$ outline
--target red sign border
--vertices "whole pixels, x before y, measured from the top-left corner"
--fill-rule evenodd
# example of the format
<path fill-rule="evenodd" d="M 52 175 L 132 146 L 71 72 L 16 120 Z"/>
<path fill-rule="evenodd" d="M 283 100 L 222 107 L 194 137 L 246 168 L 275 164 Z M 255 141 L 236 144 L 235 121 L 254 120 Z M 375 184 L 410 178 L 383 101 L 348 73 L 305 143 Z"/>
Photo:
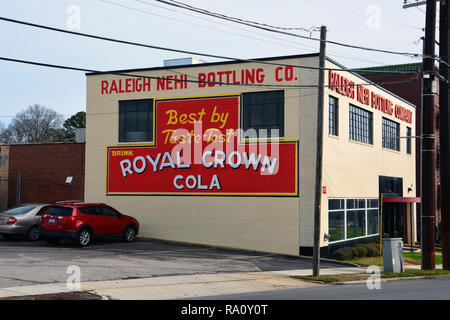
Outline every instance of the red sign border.
<path fill-rule="evenodd" d="M 202 99 L 226 97 L 238 97 L 238 119 L 239 127 L 241 124 L 241 112 L 240 93 L 235 94 L 213 95 L 165 98 L 161 98 L 153 99 L 153 124 L 154 140 L 148 143 L 142 144 L 133 144 L 107 145 L 106 150 L 106 190 L 105 195 L 108 196 L 213 196 L 217 197 L 224 196 L 237 196 L 241 197 L 245 196 L 272 197 L 299 197 L 299 178 L 298 174 L 299 168 L 299 140 L 289 139 L 276 139 L 275 143 L 285 144 L 286 143 L 291 143 L 295 144 L 295 193 L 211 193 L 189 192 L 169 192 L 159 193 L 155 192 L 143 193 L 133 193 L 127 192 L 113 193 L 108 192 L 109 154 L 109 149 L 134 148 L 157 148 L 157 143 L 155 135 L 157 128 L 156 107 L 157 101 L 189 100 L 187 99 Z M 239 136 L 239 145 L 248 145 L 266 143 L 271 143 L 271 139 L 262 139 L 242 140 Z"/>

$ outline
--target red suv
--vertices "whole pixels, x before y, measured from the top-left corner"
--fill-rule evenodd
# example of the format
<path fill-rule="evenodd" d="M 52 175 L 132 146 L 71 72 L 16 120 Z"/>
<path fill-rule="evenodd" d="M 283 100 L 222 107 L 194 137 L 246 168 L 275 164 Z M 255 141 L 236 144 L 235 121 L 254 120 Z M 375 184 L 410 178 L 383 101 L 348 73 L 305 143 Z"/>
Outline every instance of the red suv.
<path fill-rule="evenodd" d="M 82 247 L 88 246 L 92 242 L 93 238 L 121 237 L 123 241 L 128 242 L 134 241 L 139 231 L 139 223 L 135 218 L 125 215 L 112 208 L 102 203 L 63 202 L 63 203 L 51 205 L 48 212 L 42 216 L 40 230 L 40 235 L 45 238 L 51 243 L 57 243 L 63 238 L 68 238 L 73 239 Z"/>

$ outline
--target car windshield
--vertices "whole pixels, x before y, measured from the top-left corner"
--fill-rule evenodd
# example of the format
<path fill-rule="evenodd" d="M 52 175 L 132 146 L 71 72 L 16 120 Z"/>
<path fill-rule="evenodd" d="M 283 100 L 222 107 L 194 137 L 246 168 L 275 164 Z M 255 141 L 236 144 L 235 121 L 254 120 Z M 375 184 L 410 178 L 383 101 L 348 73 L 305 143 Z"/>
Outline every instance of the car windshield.
<path fill-rule="evenodd" d="M 30 205 L 26 205 L 22 206 L 16 207 L 6 211 L 5 213 L 11 215 L 21 215 L 25 214 L 29 212 L 35 208 L 36 208 L 36 206 Z"/>
<path fill-rule="evenodd" d="M 56 207 L 50 207 L 48 213 L 49 215 L 62 216 L 71 216 L 72 214 L 72 208 L 64 207 L 58 207 L 54 206 Z"/>

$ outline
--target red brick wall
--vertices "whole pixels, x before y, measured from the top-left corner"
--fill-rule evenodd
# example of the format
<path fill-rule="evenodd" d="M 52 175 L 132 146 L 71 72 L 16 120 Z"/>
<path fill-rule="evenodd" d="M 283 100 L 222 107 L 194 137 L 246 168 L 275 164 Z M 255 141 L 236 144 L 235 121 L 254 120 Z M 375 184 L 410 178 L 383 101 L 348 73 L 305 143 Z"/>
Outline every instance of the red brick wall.
<path fill-rule="evenodd" d="M 21 187 L 21 203 L 37 202 L 48 203 L 64 200 L 84 200 L 85 147 L 85 143 L 66 143 L 62 144 L 11 145 L 9 156 L 8 208 L 16 205 L 17 193 L 17 181 L 18 173 L 22 172 Z M 73 180 L 72 185 L 66 185 L 65 182 L 67 176 L 73 176 Z"/>

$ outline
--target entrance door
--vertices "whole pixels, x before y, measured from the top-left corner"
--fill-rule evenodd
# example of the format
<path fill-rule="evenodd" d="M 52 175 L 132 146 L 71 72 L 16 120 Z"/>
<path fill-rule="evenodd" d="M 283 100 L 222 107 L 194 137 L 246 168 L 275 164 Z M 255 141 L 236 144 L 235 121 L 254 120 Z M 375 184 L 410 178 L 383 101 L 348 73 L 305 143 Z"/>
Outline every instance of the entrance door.
<path fill-rule="evenodd" d="M 384 203 L 383 208 L 383 238 L 404 238 L 406 223 L 404 205 L 403 203 Z"/>
<path fill-rule="evenodd" d="M 406 223 L 406 211 L 403 203 L 383 203 L 383 224 L 382 229 L 383 237 L 398 238 L 404 238 Z M 384 176 L 379 176 L 379 192 L 385 196 L 383 197 L 403 197 L 403 179 L 401 178 Z"/>

